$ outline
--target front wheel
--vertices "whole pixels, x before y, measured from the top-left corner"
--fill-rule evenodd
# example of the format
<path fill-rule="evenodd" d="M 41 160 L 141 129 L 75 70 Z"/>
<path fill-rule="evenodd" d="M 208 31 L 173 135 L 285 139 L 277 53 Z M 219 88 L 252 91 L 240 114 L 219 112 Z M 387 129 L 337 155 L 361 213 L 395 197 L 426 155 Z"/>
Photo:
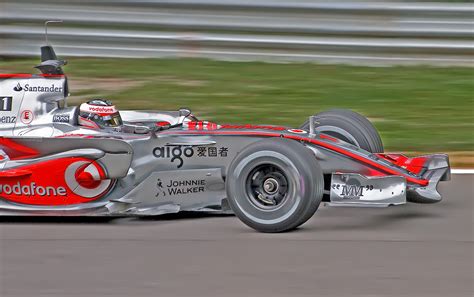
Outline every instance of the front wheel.
<path fill-rule="evenodd" d="M 316 132 L 323 133 L 352 144 L 365 150 L 374 153 L 383 153 L 384 151 L 382 141 L 379 134 L 376 129 L 370 121 L 362 115 L 350 110 L 340 109 L 335 109 L 333 110 L 325 111 L 314 115 L 316 124 L 314 128 Z M 307 121 L 299 128 L 309 130 L 309 121 Z"/>
<path fill-rule="evenodd" d="M 227 194 L 231 208 L 239 219 L 249 226 L 261 232 L 282 232 L 294 229 L 308 220 L 316 211 L 321 201 L 324 187 L 323 173 L 314 155 L 303 145 L 294 141 L 279 138 L 259 141 L 248 146 L 235 158 L 229 168 L 226 182 Z"/>

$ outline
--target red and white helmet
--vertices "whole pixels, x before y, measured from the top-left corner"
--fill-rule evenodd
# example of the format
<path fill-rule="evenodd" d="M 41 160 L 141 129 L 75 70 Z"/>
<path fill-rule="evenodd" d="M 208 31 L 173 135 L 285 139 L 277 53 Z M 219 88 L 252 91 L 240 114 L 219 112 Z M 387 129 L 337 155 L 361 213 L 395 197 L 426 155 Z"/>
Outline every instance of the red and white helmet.
<path fill-rule="evenodd" d="M 122 120 L 119 112 L 111 102 L 107 100 L 101 99 L 94 99 L 80 105 L 79 112 L 79 116 L 78 121 L 79 125 L 94 129 L 113 128 L 117 127 L 122 126 Z"/>

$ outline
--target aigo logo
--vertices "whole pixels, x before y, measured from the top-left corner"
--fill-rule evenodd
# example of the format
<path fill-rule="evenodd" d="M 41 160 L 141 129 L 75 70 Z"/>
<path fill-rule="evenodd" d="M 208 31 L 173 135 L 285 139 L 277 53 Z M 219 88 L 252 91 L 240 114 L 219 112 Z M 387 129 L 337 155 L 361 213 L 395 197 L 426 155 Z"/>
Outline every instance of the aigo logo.
<path fill-rule="evenodd" d="M 228 158 L 229 149 L 228 147 L 220 146 L 198 146 L 194 147 L 177 145 L 170 145 L 163 147 L 155 147 L 152 152 L 155 158 L 162 159 L 170 159 L 171 162 L 177 161 L 177 168 L 181 168 L 183 166 L 185 158 L 190 158 L 195 156 L 197 158 Z"/>
<path fill-rule="evenodd" d="M 193 156 L 194 155 L 194 151 L 192 147 L 187 147 L 183 148 L 180 146 L 167 146 L 165 147 L 155 147 L 153 150 L 153 155 L 157 158 L 171 158 L 171 160 L 172 164 L 176 159 L 178 163 L 176 168 L 180 168 L 182 167 L 184 162 L 182 156 L 189 158 Z"/>

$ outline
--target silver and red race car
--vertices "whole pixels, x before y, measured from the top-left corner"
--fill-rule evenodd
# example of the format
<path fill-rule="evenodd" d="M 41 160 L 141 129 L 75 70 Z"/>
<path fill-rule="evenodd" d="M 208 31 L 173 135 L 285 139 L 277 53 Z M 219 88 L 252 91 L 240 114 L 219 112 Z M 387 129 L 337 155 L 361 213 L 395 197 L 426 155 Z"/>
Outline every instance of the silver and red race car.
<path fill-rule="evenodd" d="M 294 229 L 308 220 L 315 212 L 322 201 L 335 206 L 369 206 L 379 207 L 404 204 L 408 201 L 419 203 L 437 203 L 442 199 L 437 190 L 438 182 L 451 179 L 448 155 L 439 154 L 410 158 L 400 154 L 385 154 L 379 134 L 368 120 L 359 114 L 346 110 L 332 110 L 313 115 L 299 128 L 264 125 L 222 125 L 198 120 L 187 108 L 169 112 L 151 111 L 118 111 L 112 106 L 72 107 L 67 106 L 68 84 L 62 69 L 66 62 L 58 60 L 51 46 L 43 46 L 42 51 L 42 63 L 37 67 L 42 74 L 0 74 L 0 215 L 61 216 L 151 216 L 182 211 L 233 212 L 247 225 L 261 232 L 280 232 Z M 94 117 L 110 125 L 93 125 Z"/>

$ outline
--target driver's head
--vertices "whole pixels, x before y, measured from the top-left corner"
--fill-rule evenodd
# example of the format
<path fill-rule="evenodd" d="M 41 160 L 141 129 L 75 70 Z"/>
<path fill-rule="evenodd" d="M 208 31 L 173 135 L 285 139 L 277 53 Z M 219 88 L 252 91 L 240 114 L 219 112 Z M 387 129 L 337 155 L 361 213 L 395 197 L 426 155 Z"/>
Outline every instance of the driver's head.
<path fill-rule="evenodd" d="M 84 126 L 90 128 L 100 129 L 107 128 L 112 128 L 117 127 L 122 125 L 122 122 L 120 114 L 113 104 L 110 101 L 102 99 L 94 99 L 80 105 L 79 112 L 79 117 L 78 119 L 79 125 Z"/>

